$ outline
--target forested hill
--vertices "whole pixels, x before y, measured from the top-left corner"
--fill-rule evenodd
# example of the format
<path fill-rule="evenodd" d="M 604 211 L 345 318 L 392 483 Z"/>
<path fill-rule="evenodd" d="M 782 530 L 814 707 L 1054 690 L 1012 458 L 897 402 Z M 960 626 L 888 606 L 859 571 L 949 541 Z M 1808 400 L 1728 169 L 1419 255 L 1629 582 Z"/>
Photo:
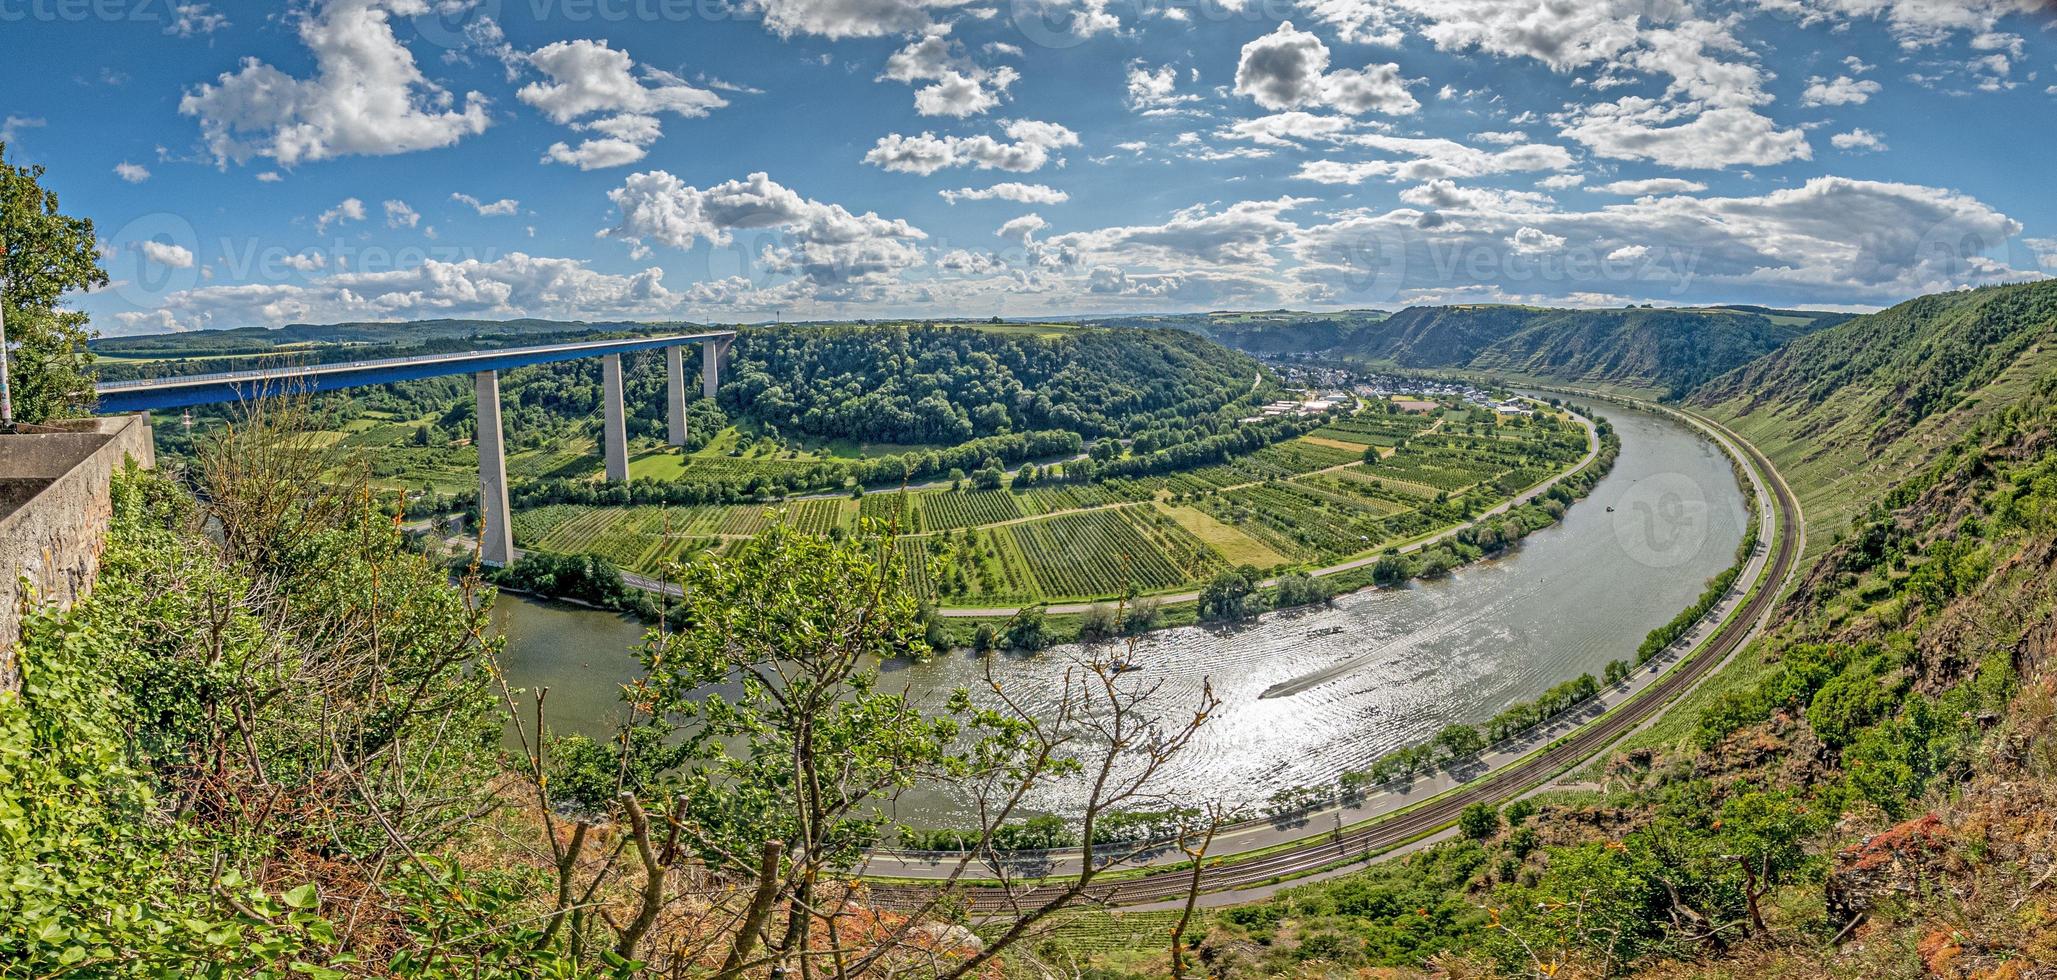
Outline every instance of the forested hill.
<path fill-rule="evenodd" d="M 1196 333 L 1228 347 L 1259 354 L 1288 354 L 1334 350 L 1347 347 L 1354 338 L 1390 316 L 1387 311 L 1366 309 L 1315 313 L 1287 310 L 1177 314 L 1142 314 L 1093 320 L 1098 325 L 1121 327 L 1169 327 Z"/>
<path fill-rule="evenodd" d="M 1802 496 L 1811 525 L 1837 528 L 1844 518 L 1989 417 L 2022 399 L 2036 382 L 2057 373 L 2057 280 L 1929 295 L 1822 330 L 1703 385 L 1687 401 L 1725 419 L 1770 455 Z"/>
<path fill-rule="evenodd" d="M 956 326 L 828 326 L 753 327 L 742 332 L 721 398 L 724 408 L 792 434 L 912 444 L 947 444 L 1008 431 L 1060 429 L 1088 436 L 1127 435 L 1167 423 L 1196 424 L 1250 395 L 1261 374 L 1256 361 L 1186 332 L 1166 329 L 1124 331 L 1084 328 L 1024 331 Z"/>
<path fill-rule="evenodd" d="M 1611 385 L 1678 395 L 1809 333 L 1849 319 L 1843 314 L 1750 307 L 1571 309 L 1481 304 L 1408 308 L 1389 315 L 1378 311 L 1218 313 L 1100 320 L 1111 325 L 1166 325 L 1196 332 L 1231 347 L 1263 354 L 1309 353 L 1345 357 L 1398 368 L 1488 371 L 1581 383 Z"/>
<path fill-rule="evenodd" d="M 1358 334 L 1355 354 L 1411 368 L 1452 367 L 1663 390 L 1676 394 L 1771 351 L 1826 324 L 1845 319 L 1842 315 L 1735 307 L 1680 309 L 1638 308 L 1584 310 L 1487 305 L 1410 308 L 1397 313 L 1374 330 Z"/>

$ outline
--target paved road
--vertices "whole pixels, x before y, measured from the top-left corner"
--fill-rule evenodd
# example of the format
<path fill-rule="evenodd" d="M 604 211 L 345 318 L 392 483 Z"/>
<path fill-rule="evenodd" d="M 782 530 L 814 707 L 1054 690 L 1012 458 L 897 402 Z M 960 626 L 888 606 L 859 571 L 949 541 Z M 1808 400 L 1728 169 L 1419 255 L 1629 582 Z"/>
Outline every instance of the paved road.
<path fill-rule="evenodd" d="M 1582 470 L 1596 458 L 1600 447 L 1597 431 L 1590 419 L 1573 414 L 1586 430 L 1588 439 L 1587 452 L 1577 465 L 1559 473 L 1485 512 L 1468 522 L 1453 526 L 1434 535 L 1396 548 L 1399 553 L 1408 554 L 1439 543 L 1490 518 L 1496 517 L 1521 504 L 1529 502 L 1574 473 Z M 938 607 L 937 616 L 948 618 L 993 618 L 1014 616 L 1022 607 Z M 1376 553 L 1310 571 L 1311 576 L 1324 577 L 1374 564 L 1386 555 L 1382 549 Z M 1045 613 L 1054 615 L 1082 613 L 1107 601 L 1050 604 L 1045 607 Z M 1197 590 L 1181 593 L 1149 596 L 1163 603 L 1195 602 L 1199 597 Z M 1263 587 L 1276 586 L 1277 578 L 1266 578 L 1258 584 Z"/>
<path fill-rule="evenodd" d="M 1327 876 L 1335 867 L 1366 862 L 1447 829 L 1464 807 L 1480 802 L 1498 804 L 1533 790 L 1578 765 L 1660 715 L 1762 631 L 1801 554 L 1801 516 L 1797 498 L 1762 453 L 1725 428 L 1692 415 L 1685 417 L 1733 450 L 1746 454 L 1757 466 L 1752 478 L 1756 491 L 1771 496 L 1774 540 L 1767 577 L 1742 606 L 1697 653 L 1650 685 L 1643 694 L 1520 761 L 1489 772 L 1461 788 L 1374 823 L 1314 835 L 1261 856 L 1212 866 L 1203 876 L 1203 891 L 1214 893 L 1209 904 L 1258 899 L 1284 880 Z M 1169 902 L 1183 895 L 1189 881 L 1186 874 L 1159 874 L 1127 880 L 1096 883 L 1086 894 L 1098 904 L 1127 906 Z M 1016 889 L 1012 896 L 998 887 L 968 887 L 965 898 L 975 912 L 997 913 L 1049 899 L 1063 887 L 1055 883 Z M 931 885 L 875 883 L 871 890 L 886 904 L 914 905 L 931 894 Z M 1761 472 L 1771 486 L 1757 481 Z"/>

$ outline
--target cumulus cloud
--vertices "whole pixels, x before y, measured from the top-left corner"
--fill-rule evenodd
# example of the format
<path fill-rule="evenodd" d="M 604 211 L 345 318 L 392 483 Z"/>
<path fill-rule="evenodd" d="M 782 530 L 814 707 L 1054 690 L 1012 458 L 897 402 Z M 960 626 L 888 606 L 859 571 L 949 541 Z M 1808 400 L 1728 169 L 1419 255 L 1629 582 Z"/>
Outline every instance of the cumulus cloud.
<path fill-rule="evenodd" d="M 963 0 L 745 0 L 744 7 L 762 13 L 767 28 L 785 38 L 802 34 L 838 39 L 926 32 L 937 24 L 934 14 L 958 6 Z"/>
<path fill-rule="evenodd" d="M 1799 129 L 1780 129 L 1770 118 L 1745 107 L 1704 108 L 1697 105 L 1675 105 L 1641 97 L 1627 97 L 1617 101 L 1585 107 L 1562 116 L 1563 134 L 1605 158 L 1643 160 L 1680 169 L 1723 169 L 1733 166 L 1763 166 L 1812 158 L 1812 149 Z"/>
<path fill-rule="evenodd" d="M 367 213 L 364 203 L 359 199 L 353 197 L 344 200 L 334 207 L 318 215 L 316 221 L 316 233 L 325 233 L 333 225 L 366 220 Z"/>
<path fill-rule="evenodd" d="M 1882 89 L 1881 83 L 1866 79 L 1854 79 L 1848 76 L 1837 76 L 1832 81 L 1818 76 L 1809 79 L 1809 83 L 1802 95 L 1802 104 L 1810 106 L 1838 106 L 1865 103 Z"/>
<path fill-rule="evenodd" d="M 180 245 L 152 240 L 144 240 L 137 243 L 138 250 L 147 260 L 169 268 L 182 269 L 193 269 L 197 260 L 192 251 Z"/>
<path fill-rule="evenodd" d="M 1367 254 L 1392 258 L 1391 268 L 1375 267 L 1415 289 L 1445 290 L 1454 285 L 1514 284 L 1530 292 L 1732 296 L 1741 288 L 1802 302 L 1879 303 L 1970 284 L 2017 280 L 2033 273 L 1964 249 L 1967 242 L 2000 243 L 2020 233 L 2020 224 L 1971 197 L 1947 190 L 1907 184 L 1819 176 L 1802 186 L 1750 197 L 1658 196 L 1582 212 L 1482 194 L 1458 196 L 1430 222 L 1414 208 L 1344 212 L 1293 237 L 1290 250 L 1300 264 L 1291 274 L 1321 295 L 1348 302 L 1349 284 L 1367 279 Z M 1629 268 L 1600 269 L 1598 259 L 1634 262 Z"/>
<path fill-rule="evenodd" d="M 1396 181 L 1424 181 L 1440 178 L 1475 177 L 1498 173 L 1562 170 L 1572 166 L 1572 156 L 1562 147 L 1545 144 L 1528 144 L 1495 151 L 1483 150 L 1445 139 L 1388 136 L 1383 134 L 1358 134 L 1346 140 L 1350 145 L 1390 155 L 1388 159 L 1342 161 L 1320 160 L 1305 162 L 1295 177 L 1320 183 L 1352 185 L 1377 176 Z"/>
<path fill-rule="evenodd" d="M 1847 132 L 1834 134 L 1830 137 L 1832 145 L 1839 149 L 1876 152 L 1887 150 L 1887 145 L 1877 133 L 1861 128 L 1856 128 Z"/>
<path fill-rule="evenodd" d="M 544 161 L 576 166 L 584 170 L 623 165 L 641 159 L 662 135 L 661 112 L 696 119 L 729 104 L 720 94 L 690 84 L 673 74 L 645 66 L 639 68 L 627 52 L 614 49 L 604 40 L 580 39 L 551 43 L 527 55 L 524 60 L 547 78 L 522 86 L 516 98 L 541 111 L 550 121 L 595 135 L 573 146 L 565 142 L 554 143 L 546 152 Z"/>
<path fill-rule="evenodd" d="M 385 200 L 382 205 L 387 227 L 394 229 L 412 229 L 419 225 L 422 216 L 403 200 Z"/>
<path fill-rule="evenodd" d="M 1053 236 L 1039 244 L 1050 250 L 1045 255 L 1064 255 L 1067 264 L 1087 263 L 1119 266 L 1188 265 L 1195 262 L 1249 267 L 1273 265 L 1272 247 L 1298 229 L 1284 214 L 1312 202 L 1307 198 L 1282 197 L 1277 199 L 1241 201 L 1215 211 L 1201 204 L 1180 210 L 1162 225 L 1119 226 Z"/>
<path fill-rule="evenodd" d="M 910 137 L 895 133 L 879 139 L 863 161 L 889 170 L 927 175 L 948 167 L 964 166 L 1024 173 L 1041 169 L 1058 149 L 1080 145 L 1078 135 L 1060 124 L 1031 120 L 1016 120 L 1005 125 L 1006 142 L 984 134 L 967 138 L 952 135 L 939 137 L 929 132 Z"/>
<path fill-rule="evenodd" d="M 879 80 L 901 81 L 912 85 L 930 82 L 917 88 L 915 95 L 916 111 L 922 115 L 960 118 L 985 112 L 1000 104 L 1009 88 L 1020 76 L 1014 68 L 1005 66 L 990 70 L 976 64 L 963 54 L 960 47 L 941 34 L 931 34 L 911 42 L 890 56 Z"/>
<path fill-rule="evenodd" d="M 477 198 L 460 192 L 452 194 L 450 200 L 473 209 L 481 217 L 502 216 L 511 216 L 517 214 L 519 209 L 519 201 L 505 198 L 490 202 L 483 202 Z"/>
<path fill-rule="evenodd" d="M 1354 115 L 1372 112 L 1395 115 L 1411 114 L 1421 107 L 1395 64 L 1369 65 L 1361 69 L 1329 69 L 1330 51 L 1316 35 L 1295 29 L 1291 21 L 1283 21 L 1274 32 L 1247 43 L 1242 49 L 1235 78 L 1234 92 L 1248 97 L 1264 108 L 1278 110 L 1328 106 Z"/>
<path fill-rule="evenodd" d="M 1130 62 L 1127 70 L 1125 100 L 1130 109 L 1144 115 L 1163 115 L 1175 113 L 1183 106 L 1200 100 L 1200 95 L 1177 92 L 1178 70 L 1168 63 L 1151 70 L 1141 61 Z"/>
<path fill-rule="evenodd" d="M 133 184 L 139 184 L 151 178 L 151 172 L 144 166 L 125 161 L 116 165 L 112 170 L 121 180 Z"/>
<path fill-rule="evenodd" d="M 1032 184 L 1017 182 L 1001 182 L 986 188 L 966 188 L 938 191 L 939 196 L 953 205 L 961 200 L 976 201 L 1001 200 L 1033 204 L 1051 204 L 1064 203 L 1070 199 L 1067 192 L 1041 184 Z"/>
<path fill-rule="evenodd" d="M 1587 188 L 1588 192 L 1637 197 L 1701 192 L 1707 190 L 1707 185 L 1700 182 L 1676 178 L 1653 178 L 1649 179 L 1616 181 Z"/>
<path fill-rule="evenodd" d="M 396 39 L 390 19 L 429 13 L 428 0 L 332 0 L 316 12 L 300 15 L 297 33 L 315 61 L 312 78 L 296 78 L 255 58 L 245 58 L 239 69 L 187 92 L 179 102 L 180 113 L 198 118 L 209 151 L 220 166 L 266 156 L 287 167 L 347 155 L 389 155 L 445 147 L 488 128 L 487 98 L 473 91 L 461 100 L 423 75 L 410 51 Z"/>
<path fill-rule="evenodd" d="M 1030 213 L 1009 220 L 1001 225 L 995 232 L 995 236 L 1026 243 L 1034 234 L 1047 228 L 1049 224 L 1036 213 Z"/>
<path fill-rule="evenodd" d="M 622 216 L 618 224 L 602 235 L 629 242 L 640 256 L 654 244 L 685 251 L 702 241 L 719 246 L 731 245 L 735 231 L 759 231 L 782 234 L 785 244 L 765 246 L 758 258 L 775 274 L 786 274 L 809 286 L 817 296 L 858 297 L 923 261 L 917 243 L 928 236 L 902 219 L 885 219 L 872 212 L 854 214 L 839 205 L 810 200 L 758 173 L 701 190 L 662 170 L 634 174 L 608 195 Z"/>

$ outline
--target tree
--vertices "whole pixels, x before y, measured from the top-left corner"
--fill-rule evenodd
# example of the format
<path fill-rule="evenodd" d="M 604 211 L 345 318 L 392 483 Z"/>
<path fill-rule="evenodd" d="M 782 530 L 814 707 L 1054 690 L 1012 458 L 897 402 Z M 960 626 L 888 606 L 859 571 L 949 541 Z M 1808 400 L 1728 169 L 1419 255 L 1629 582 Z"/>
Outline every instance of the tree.
<path fill-rule="evenodd" d="M 1473 726 L 1461 723 L 1451 723 L 1438 732 L 1432 741 L 1445 752 L 1446 759 L 1454 761 L 1475 756 L 1486 748 L 1486 738 Z"/>
<path fill-rule="evenodd" d="M 1491 804 L 1481 802 L 1468 805 L 1461 811 L 1458 822 L 1461 831 L 1465 837 L 1474 840 L 1485 840 L 1497 833 L 1501 823 L 1500 814 Z"/>
<path fill-rule="evenodd" d="M 1254 566 L 1246 565 L 1219 573 L 1203 587 L 1198 600 L 1200 619 L 1219 621 L 1234 621 L 1253 617 L 1263 611 L 1263 598 L 1256 592 L 1261 573 Z"/>
<path fill-rule="evenodd" d="M 108 284 L 109 279 L 101 265 L 92 221 L 62 214 L 56 193 L 42 187 L 43 167 L 18 167 L 6 162 L 5 144 L 0 142 L 0 243 L 7 251 L 0 259 L 0 296 L 9 346 L 9 372 L 16 420 L 31 423 L 84 414 L 93 407 L 91 355 L 84 345 L 90 336 L 84 313 L 58 310 L 57 304 L 65 294 Z"/>

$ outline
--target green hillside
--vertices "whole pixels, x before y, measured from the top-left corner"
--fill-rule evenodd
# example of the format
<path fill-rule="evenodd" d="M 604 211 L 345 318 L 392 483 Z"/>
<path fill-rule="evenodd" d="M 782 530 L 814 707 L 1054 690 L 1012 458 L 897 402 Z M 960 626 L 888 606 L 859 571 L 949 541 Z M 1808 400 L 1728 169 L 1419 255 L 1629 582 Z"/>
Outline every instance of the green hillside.
<path fill-rule="evenodd" d="M 1723 419 L 1767 452 L 1800 494 L 1812 527 L 1835 530 L 1885 489 L 1995 413 L 2026 398 L 2037 382 L 2057 373 L 2057 281 L 1929 295 L 1813 333 L 1780 350 L 1711 381 L 1690 394 L 1688 403 Z M 1826 532 L 1809 542 L 1816 549 L 1827 545 Z"/>
<path fill-rule="evenodd" d="M 1571 309 L 1486 304 L 1410 307 L 1390 315 L 1377 311 L 1216 313 L 1119 318 L 1099 322 L 1125 326 L 1173 326 L 1197 333 L 1230 347 L 1261 354 L 1313 353 L 1358 360 L 1377 366 L 1422 370 L 1464 370 L 1613 387 L 1676 396 L 1809 333 L 1848 319 L 1844 314 L 1751 307 Z"/>

